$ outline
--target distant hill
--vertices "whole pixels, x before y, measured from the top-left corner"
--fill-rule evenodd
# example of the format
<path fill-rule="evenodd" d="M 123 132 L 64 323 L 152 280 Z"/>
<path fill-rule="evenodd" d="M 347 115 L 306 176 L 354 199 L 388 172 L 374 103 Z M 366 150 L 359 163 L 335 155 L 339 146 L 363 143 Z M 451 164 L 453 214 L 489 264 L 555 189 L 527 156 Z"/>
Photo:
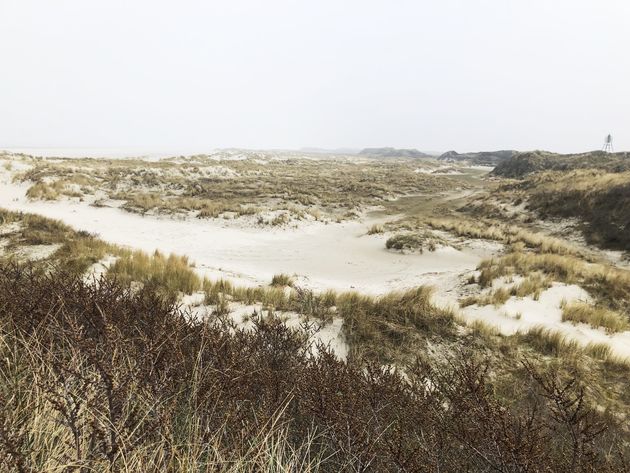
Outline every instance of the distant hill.
<path fill-rule="evenodd" d="M 606 153 L 602 151 L 595 151 L 577 154 L 559 154 L 543 151 L 532 151 L 530 152 L 517 153 L 509 159 L 498 164 L 492 172 L 491 175 L 513 178 L 518 178 L 534 172 L 546 170 L 600 169 L 612 172 L 630 171 L 630 153 Z"/>
<path fill-rule="evenodd" d="M 457 162 L 466 161 L 476 165 L 482 165 L 495 166 L 500 163 L 511 158 L 518 152 L 511 150 L 500 150 L 498 151 L 477 152 L 463 153 L 458 153 L 455 151 L 449 151 L 443 154 L 438 157 L 439 160 Z"/>
<path fill-rule="evenodd" d="M 312 147 L 303 147 L 298 150 L 306 153 L 327 154 L 334 154 L 353 155 L 358 153 L 359 151 L 358 149 L 350 148 L 338 148 L 332 149 Z"/>
<path fill-rule="evenodd" d="M 435 156 L 422 152 L 416 149 L 398 149 L 390 147 L 384 147 L 382 148 L 366 148 L 360 151 L 359 154 L 362 155 L 384 157 L 401 157 L 424 158 L 431 158 Z"/>

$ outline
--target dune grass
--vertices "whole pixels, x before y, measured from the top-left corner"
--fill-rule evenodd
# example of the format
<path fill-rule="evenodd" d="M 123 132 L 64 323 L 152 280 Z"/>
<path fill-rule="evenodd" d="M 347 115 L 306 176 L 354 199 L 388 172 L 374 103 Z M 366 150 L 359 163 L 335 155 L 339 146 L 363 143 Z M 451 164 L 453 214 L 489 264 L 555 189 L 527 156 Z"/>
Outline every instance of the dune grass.
<path fill-rule="evenodd" d="M 272 280 L 270 285 L 274 287 L 284 287 L 291 286 L 295 283 L 294 282 L 293 278 L 287 274 L 281 273 L 282 274 L 277 274 L 272 277 Z"/>
<path fill-rule="evenodd" d="M 54 161 L 30 160 L 33 168 L 15 175 L 17 181 L 32 183 L 31 198 L 56 199 L 63 195 L 100 194 L 110 199 L 123 200 L 123 210 L 140 213 L 188 214 L 194 212 L 198 218 L 216 218 L 229 211 L 238 217 L 272 211 L 284 212 L 264 221 L 271 225 L 281 226 L 295 219 L 311 218 L 322 221 L 340 221 L 357 216 L 363 209 L 389 201 L 398 196 L 455 188 L 463 184 L 450 177 L 422 175 L 414 172 L 416 165 L 411 159 L 393 158 L 386 162 L 363 158 L 328 159 L 322 156 L 305 158 L 285 152 L 280 160 L 276 153 L 243 152 L 243 160 L 217 160 L 215 156 L 197 155 L 186 158 L 176 157 L 155 162 L 138 159 L 119 160 L 99 159 L 59 159 Z"/>
<path fill-rule="evenodd" d="M 400 233 L 388 238 L 385 244 L 386 248 L 389 249 L 404 251 L 415 251 L 421 253 L 425 250 L 430 251 L 435 251 L 438 245 L 442 243 L 442 239 L 428 233 L 418 231 L 411 233 Z"/>
<path fill-rule="evenodd" d="M 510 245 L 521 243 L 528 248 L 534 249 L 543 253 L 589 257 L 583 250 L 572 245 L 564 240 L 540 233 L 530 231 L 518 226 L 500 223 L 495 220 L 472 220 L 461 216 L 457 219 L 442 218 L 438 219 L 428 219 L 425 223 L 433 228 L 454 233 L 459 236 L 468 238 L 494 240 Z"/>
<path fill-rule="evenodd" d="M 125 282 L 138 282 L 163 289 L 172 295 L 181 292 L 189 294 L 202 288 L 202 281 L 192 268 L 187 257 L 170 254 L 166 256 L 157 250 L 151 255 L 141 251 L 123 251 L 116 261 L 108 270 L 108 276 L 115 277 Z"/>
<path fill-rule="evenodd" d="M 527 199 L 529 207 L 536 211 L 543 217 L 578 217 L 585 223 L 584 232 L 590 242 L 601 246 L 630 251 L 630 235 L 627 228 L 630 223 L 630 174 L 626 167 L 626 172 L 614 172 L 592 169 L 582 169 L 569 172 L 563 171 L 551 171 L 531 176 L 520 186 Z M 504 191 L 508 198 L 512 188 L 508 186 Z"/>
<path fill-rule="evenodd" d="M 525 252 L 514 252 L 506 255 L 482 261 L 478 267 L 481 272 L 477 280 L 482 287 L 489 287 L 496 278 L 513 274 L 528 274 L 532 272 L 539 272 L 552 280 L 572 284 L 578 284 L 596 296 L 605 304 L 616 310 L 623 310 L 630 307 L 630 271 L 601 263 L 590 263 L 574 256 Z"/>
<path fill-rule="evenodd" d="M 539 273 L 531 273 L 519 283 L 511 286 L 490 290 L 485 293 L 469 296 L 460 300 L 460 307 L 466 307 L 474 304 L 481 305 L 492 305 L 499 306 L 504 304 L 512 296 L 520 298 L 531 296 L 534 300 L 538 300 L 541 292 L 551 286 L 551 280 Z M 502 271 L 494 272 L 485 268 L 487 272 L 482 271 L 479 278 L 471 278 L 470 283 L 478 283 L 483 287 L 490 285 L 496 278 L 501 276 Z"/>
<path fill-rule="evenodd" d="M 383 225 L 379 224 L 372 224 L 374 225 L 370 226 L 367 232 L 367 235 L 381 234 L 385 232 Z"/>
<path fill-rule="evenodd" d="M 558 331 L 540 326 L 536 326 L 528 330 L 525 334 L 521 334 L 519 338 L 534 347 L 539 351 L 543 353 L 558 356 L 579 352 L 580 348 L 579 344 L 575 341 Z"/>
<path fill-rule="evenodd" d="M 469 296 L 460 300 L 460 307 L 467 307 L 473 305 L 483 306 L 488 305 L 501 306 L 509 299 L 511 295 L 509 290 L 505 288 L 500 288 L 495 290 L 491 290 L 489 293 Z"/>
<path fill-rule="evenodd" d="M 613 333 L 628 330 L 630 329 L 630 325 L 626 316 L 618 312 L 601 307 L 597 307 L 587 303 L 581 302 L 573 302 L 575 303 L 565 304 L 562 308 L 562 320 L 577 323 L 586 323 L 596 328 L 603 327 L 608 333 Z"/>

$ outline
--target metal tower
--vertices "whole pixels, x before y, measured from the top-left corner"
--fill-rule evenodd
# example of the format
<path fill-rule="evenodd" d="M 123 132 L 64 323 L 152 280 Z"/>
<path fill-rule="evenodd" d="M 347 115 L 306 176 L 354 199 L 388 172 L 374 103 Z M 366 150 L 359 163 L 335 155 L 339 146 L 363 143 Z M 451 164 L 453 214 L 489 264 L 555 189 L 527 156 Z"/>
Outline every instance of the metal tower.
<path fill-rule="evenodd" d="M 605 142 L 602 149 L 605 152 L 611 153 L 613 152 L 612 135 L 610 134 L 608 134 L 605 139 Z"/>

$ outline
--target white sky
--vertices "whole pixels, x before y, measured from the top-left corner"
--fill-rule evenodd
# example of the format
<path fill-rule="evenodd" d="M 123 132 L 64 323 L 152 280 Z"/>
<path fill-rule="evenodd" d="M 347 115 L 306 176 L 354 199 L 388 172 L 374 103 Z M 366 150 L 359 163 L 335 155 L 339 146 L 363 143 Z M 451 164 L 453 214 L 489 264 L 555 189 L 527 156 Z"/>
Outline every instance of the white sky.
<path fill-rule="evenodd" d="M 0 147 L 136 147 L 203 150 L 218 147 L 280 148 L 396 146 L 428 150 L 543 149 L 567 152 L 600 148 L 606 133 L 613 133 L 616 149 L 630 149 L 630 0 L 205 0 L 0 0 Z"/>

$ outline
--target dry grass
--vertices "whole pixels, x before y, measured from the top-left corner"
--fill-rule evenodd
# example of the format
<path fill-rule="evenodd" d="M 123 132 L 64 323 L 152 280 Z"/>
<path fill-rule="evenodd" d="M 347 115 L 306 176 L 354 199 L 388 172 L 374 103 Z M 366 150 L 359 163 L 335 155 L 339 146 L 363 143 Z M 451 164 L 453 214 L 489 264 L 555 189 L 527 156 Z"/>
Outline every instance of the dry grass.
<path fill-rule="evenodd" d="M 192 156 L 184 160 L 176 158 L 153 162 L 138 160 L 81 159 L 48 161 L 33 160 L 34 168 L 15 175 L 18 181 L 33 183 L 32 192 L 33 198 L 58 198 L 65 190 L 80 189 L 73 195 L 104 193 L 110 198 L 124 201 L 123 208 L 129 211 L 143 213 L 151 212 L 172 214 L 194 212 L 199 218 L 215 218 L 227 212 L 240 216 L 275 211 L 286 212 L 286 217 L 279 215 L 268 221 L 272 225 L 282 225 L 294 219 L 312 218 L 316 220 L 335 221 L 351 218 L 368 206 L 379 205 L 401 195 L 422 193 L 453 188 L 461 184 L 448 177 L 420 175 L 414 172 L 416 165 L 412 159 L 392 159 L 385 162 L 371 159 L 354 158 L 350 159 L 302 159 L 287 154 L 285 159 L 280 159 L 273 153 L 269 156 L 259 153 L 244 152 L 248 159 L 218 161 L 209 156 Z M 50 190 L 51 185 L 57 194 Z"/>
<path fill-rule="evenodd" d="M 496 278 L 513 274 L 527 274 L 538 271 L 553 280 L 582 286 L 612 308 L 624 311 L 630 305 L 630 271 L 601 263 L 590 263 L 573 256 L 552 254 L 542 254 L 527 252 L 515 252 L 503 256 L 483 261 L 478 268 L 481 272 L 477 282 L 483 287 L 490 286 Z"/>
<path fill-rule="evenodd" d="M 385 230 L 383 226 L 379 224 L 374 224 L 367 230 L 367 235 L 381 234 L 385 232 Z"/>
<path fill-rule="evenodd" d="M 386 240 L 385 245 L 387 249 L 391 249 L 403 251 L 415 251 L 421 253 L 425 250 L 430 251 L 435 251 L 438 245 L 443 243 L 443 240 L 427 232 L 415 232 L 413 233 L 403 233 L 394 235 Z"/>
<path fill-rule="evenodd" d="M 579 169 L 571 171 L 562 170 L 542 172 L 529 176 L 523 181 L 507 183 L 500 187 L 495 195 L 506 201 L 525 200 L 529 208 L 536 211 L 541 218 L 554 217 L 576 217 L 585 222 L 584 233 L 591 243 L 601 246 L 630 251 L 630 239 L 628 230 L 630 221 L 630 172 L 614 172 L 618 169 L 603 170 L 599 169 Z M 589 167 L 595 167 L 607 157 L 599 156 Z M 619 163 L 627 166 L 627 158 Z"/>
<path fill-rule="evenodd" d="M 548 278 L 539 273 L 534 273 L 527 276 L 522 282 L 511 288 L 510 293 L 512 296 L 521 297 L 532 296 L 533 300 L 538 300 L 541 292 L 551 287 L 552 281 Z"/>
<path fill-rule="evenodd" d="M 630 326 L 626 317 L 618 312 L 581 302 L 573 302 L 575 303 L 565 304 L 562 308 L 562 320 L 577 323 L 586 323 L 596 328 L 600 327 L 604 328 L 607 332 L 612 333 L 628 330 Z"/>
<path fill-rule="evenodd" d="M 501 306 L 509 299 L 511 295 L 509 290 L 505 288 L 498 288 L 500 289 L 493 290 L 486 294 L 484 294 L 469 296 L 460 300 L 460 307 L 465 307 L 475 305 L 483 306 L 488 305 Z"/>
<path fill-rule="evenodd" d="M 556 356 L 560 356 L 564 354 L 569 354 L 579 352 L 580 348 L 577 342 L 558 331 L 546 328 L 541 326 L 531 328 L 527 333 L 521 335 L 520 338 L 524 341 L 535 347 L 538 351 Z"/>
<path fill-rule="evenodd" d="M 170 294 L 181 292 L 188 294 L 201 289 L 202 281 L 191 267 L 187 257 L 174 255 L 166 256 L 157 251 L 151 255 L 138 251 L 123 252 L 116 261 L 109 269 L 107 274 L 125 282 L 138 282 L 165 290 Z"/>
<path fill-rule="evenodd" d="M 487 323 L 479 319 L 472 322 L 469 326 L 474 334 L 481 337 L 486 338 L 496 337 L 501 335 L 499 328 L 493 325 Z"/>
<path fill-rule="evenodd" d="M 282 274 L 277 274 L 272 277 L 271 286 L 276 287 L 284 287 L 291 286 L 295 283 L 294 282 L 293 278 L 287 274 L 281 273 Z"/>
<path fill-rule="evenodd" d="M 587 256 L 584 251 L 561 239 L 530 231 L 515 225 L 504 224 L 489 220 L 477 221 L 461 217 L 457 219 L 429 219 L 425 223 L 433 228 L 454 233 L 459 236 L 467 238 L 492 240 L 501 242 L 509 245 L 522 244 L 529 248 L 535 249 L 541 253 L 549 253 L 562 255 Z"/>
<path fill-rule="evenodd" d="M 289 293 L 282 287 L 246 287 L 236 286 L 230 282 L 225 280 L 211 281 L 205 278 L 202 285 L 205 296 L 206 304 L 213 305 L 219 304 L 226 298 L 249 305 L 260 303 L 266 308 L 270 308 L 276 310 L 289 310 L 291 306 L 291 301 Z"/>

